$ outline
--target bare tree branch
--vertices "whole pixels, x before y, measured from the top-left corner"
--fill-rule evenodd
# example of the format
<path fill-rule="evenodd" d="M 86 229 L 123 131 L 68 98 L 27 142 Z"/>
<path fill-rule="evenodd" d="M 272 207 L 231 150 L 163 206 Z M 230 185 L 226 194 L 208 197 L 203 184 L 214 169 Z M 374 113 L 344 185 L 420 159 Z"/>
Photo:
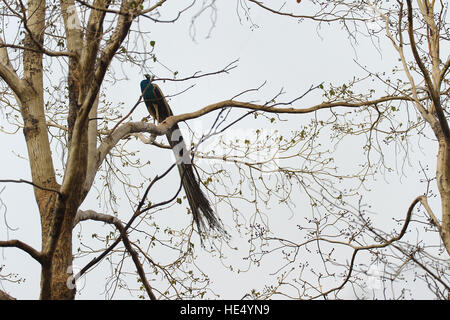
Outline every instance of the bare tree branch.
<path fill-rule="evenodd" d="M 0 301 L 3 300 L 15 300 L 17 299 L 9 295 L 5 292 L 1 290 L 0 291 Z"/>
<path fill-rule="evenodd" d="M 291 13 L 283 12 L 279 10 L 273 9 L 265 5 L 261 2 L 256 0 L 247 0 L 253 3 L 262 8 L 274 14 L 299 19 L 308 19 L 320 22 L 333 22 L 346 20 L 355 21 L 364 21 L 368 19 L 359 18 L 350 16 L 351 8 L 343 13 L 343 15 L 338 15 L 332 11 L 336 8 L 332 4 L 332 9 L 329 11 L 324 11 L 319 14 L 315 15 L 298 15 Z M 335 16 L 332 18 L 328 18 L 328 16 Z"/>
<path fill-rule="evenodd" d="M 421 71 L 425 81 L 431 99 L 432 99 L 436 114 L 440 124 L 443 134 L 447 141 L 450 141 L 450 129 L 446 118 L 441 106 L 439 94 L 439 88 L 437 88 L 437 93 L 430 76 L 417 50 L 417 46 L 415 40 L 414 34 L 413 19 L 412 5 L 411 0 L 406 0 L 408 8 L 408 33 L 411 45 L 412 52 L 415 59 Z"/>
<path fill-rule="evenodd" d="M 20 249 L 24 251 L 30 255 L 33 258 L 40 263 L 42 263 L 42 256 L 41 252 L 38 251 L 33 248 L 27 244 L 19 240 L 9 240 L 5 241 L 0 241 L 0 247 L 15 247 Z"/>
<path fill-rule="evenodd" d="M 175 166 L 173 163 L 163 174 L 157 176 L 150 182 L 133 215 L 129 220 L 127 224 L 123 228 L 121 232 L 121 236 L 110 246 L 97 257 L 93 259 L 85 266 L 82 269 L 76 276 L 75 279 L 77 279 L 83 275 L 86 271 L 99 262 L 106 256 L 119 244 L 122 239 L 122 235 L 126 235 L 127 231 L 136 219 L 143 213 L 147 211 L 164 205 L 171 202 L 177 196 L 181 189 L 182 185 L 181 182 L 177 191 L 173 197 L 165 201 L 159 203 L 153 204 L 146 208 L 142 209 L 147 199 L 148 194 L 155 183 L 164 178 Z M 80 214 L 77 220 L 80 221 L 83 219 L 83 213 Z M 151 299 L 156 298 L 150 294 Z M 107 219 L 112 219 L 111 222 L 115 220 L 111 218 Z"/>
<path fill-rule="evenodd" d="M 139 258 L 138 254 L 132 247 L 125 228 L 120 220 L 113 216 L 100 213 L 90 210 L 84 211 L 78 210 L 75 220 L 75 224 L 81 221 L 87 220 L 91 220 L 100 221 L 107 223 L 112 224 L 119 230 L 121 236 L 120 238 L 124 244 L 127 250 L 130 254 L 132 258 L 140 278 L 151 300 L 156 300 L 156 296 L 155 296 L 151 287 L 148 281 L 144 270 Z"/>
<path fill-rule="evenodd" d="M 2 39 L 0 37 L 0 76 L 8 85 L 14 92 L 18 97 L 22 96 L 26 88 L 24 82 L 20 80 L 18 76 L 14 70 L 9 59 L 8 53 L 6 47 L 5 47 Z"/>
<path fill-rule="evenodd" d="M 58 194 L 60 194 L 59 190 L 57 190 L 40 186 L 30 181 L 29 181 L 22 179 L 17 180 L 11 179 L 0 179 L 0 182 L 3 183 L 23 183 L 31 185 L 34 187 L 45 191 L 54 192 Z"/>
<path fill-rule="evenodd" d="M 347 275 L 342 283 L 338 286 L 320 294 L 313 298 L 314 299 L 321 297 L 325 297 L 332 292 L 341 290 L 347 283 L 351 277 L 353 270 L 356 256 L 359 251 L 363 250 L 367 250 L 386 247 L 399 240 L 403 237 L 406 232 L 411 219 L 413 208 L 421 201 L 424 196 L 420 196 L 415 198 L 408 208 L 404 223 L 400 233 L 396 236 L 379 244 L 374 244 L 365 246 L 353 247 L 354 249 L 348 269 Z"/>

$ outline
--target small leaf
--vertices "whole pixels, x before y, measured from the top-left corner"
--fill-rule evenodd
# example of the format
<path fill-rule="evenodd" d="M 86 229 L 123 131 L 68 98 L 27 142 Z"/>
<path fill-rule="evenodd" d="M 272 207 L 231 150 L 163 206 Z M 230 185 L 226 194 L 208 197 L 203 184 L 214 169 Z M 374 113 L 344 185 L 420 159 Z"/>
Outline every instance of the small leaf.
<path fill-rule="evenodd" d="M 151 40 L 153 41 L 150 41 L 150 46 L 153 47 L 155 46 L 155 41 Z"/>

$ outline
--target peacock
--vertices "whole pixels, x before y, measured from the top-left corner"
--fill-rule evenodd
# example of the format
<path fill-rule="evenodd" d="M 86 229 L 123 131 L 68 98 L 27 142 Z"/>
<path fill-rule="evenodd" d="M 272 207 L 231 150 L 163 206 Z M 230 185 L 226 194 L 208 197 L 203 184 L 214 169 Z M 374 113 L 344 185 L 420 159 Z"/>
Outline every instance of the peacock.
<path fill-rule="evenodd" d="M 175 124 L 169 131 L 166 136 L 170 146 L 175 155 L 179 172 L 182 182 L 193 216 L 195 222 L 200 235 L 208 229 L 212 229 L 224 234 L 224 230 L 222 224 L 212 209 L 210 203 L 201 189 L 194 172 L 189 151 L 186 146 L 178 124 Z M 146 107 L 151 116 L 159 123 L 163 122 L 166 118 L 173 115 L 172 111 L 169 106 L 159 86 L 152 82 L 151 76 L 146 74 L 145 79 L 141 81 L 140 85 Z"/>

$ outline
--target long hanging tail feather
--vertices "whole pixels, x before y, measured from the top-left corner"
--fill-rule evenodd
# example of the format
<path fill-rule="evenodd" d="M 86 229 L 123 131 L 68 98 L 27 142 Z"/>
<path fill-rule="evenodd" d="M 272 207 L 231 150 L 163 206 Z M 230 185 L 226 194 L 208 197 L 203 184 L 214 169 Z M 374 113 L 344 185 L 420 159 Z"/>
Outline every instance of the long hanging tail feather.
<path fill-rule="evenodd" d="M 211 207 L 210 203 L 201 189 L 193 170 L 190 154 L 185 144 L 178 125 L 175 125 L 167 135 L 169 143 L 175 155 L 177 165 L 185 192 L 192 211 L 194 220 L 196 224 L 200 235 L 209 228 L 217 231 L 223 234 L 226 234 L 221 222 L 215 214 Z"/>
<path fill-rule="evenodd" d="M 213 229 L 224 235 L 228 236 L 220 221 L 213 211 L 209 202 L 205 195 L 202 191 L 194 173 L 192 164 L 190 154 L 185 144 L 178 125 L 175 125 L 167 135 L 169 143 L 176 157 L 177 165 L 182 181 L 183 186 L 196 224 L 202 241 L 202 234 L 209 229 Z M 152 82 L 151 76 L 146 75 L 146 80 L 141 81 L 141 90 L 143 93 L 144 101 L 151 116 L 160 123 L 173 114 L 163 94 L 158 86 Z"/>

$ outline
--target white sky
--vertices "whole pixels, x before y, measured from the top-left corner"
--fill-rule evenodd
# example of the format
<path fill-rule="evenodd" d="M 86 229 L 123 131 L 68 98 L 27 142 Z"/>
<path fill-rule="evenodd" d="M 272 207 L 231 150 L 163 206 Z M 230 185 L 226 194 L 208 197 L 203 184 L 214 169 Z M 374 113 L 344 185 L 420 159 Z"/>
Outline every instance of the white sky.
<path fill-rule="evenodd" d="M 347 39 L 347 34 L 335 26 L 323 26 L 318 36 L 315 23 L 297 21 L 268 14 L 257 8 L 252 9 L 252 20 L 260 27 L 252 30 L 246 22 L 239 24 L 234 1 L 219 1 L 217 21 L 210 38 L 206 39 L 210 24 L 206 15 L 197 22 L 196 42 L 192 41 L 189 32 L 191 14 L 187 14 L 177 23 L 161 24 L 145 21 L 142 28 L 152 31 L 156 54 L 164 64 L 174 71 L 179 71 L 181 77 L 187 76 L 199 70 L 206 72 L 218 70 L 237 58 L 239 67 L 227 75 L 220 75 L 199 79 L 193 89 L 170 100 L 171 107 L 176 114 L 196 110 L 209 104 L 229 98 L 244 90 L 256 87 L 267 80 L 267 85 L 255 97 L 261 101 L 273 96 L 282 88 L 286 93 L 283 100 L 289 100 L 303 93 L 311 86 L 322 82 L 338 84 L 364 74 L 353 60 L 369 66 L 371 70 L 391 70 L 392 52 L 387 42 L 383 42 L 384 51 L 382 57 L 368 40 L 362 40 L 357 48 L 357 55 Z M 376 219 L 390 221 L 392 216 L 402 217 L 410 203 L 415 197 L 424 192 L 424 186 L 418 183 L 418 160 L 428 164 L 433 173 L 436 145 L 428 145 L 423 152 L 417 152 L 411 157 L 413 168 L 405 167 L 406 176 L 399 180 L 395 174 L 388 174 L 385 180 L 380 176 L 365 195 L 373 206 L 372 211 L 377 213 Z M 261 267 L 253 266 L 249 272 L 239 274 L 227 270 L 218 259 L 199 251 L 198 263 L 212 279 L 214 291 L 222 298 L 239 299 L 252 288 L 259 289 L 274 282 L 274 276 L 269 276 L 281 265 L 277 257 L 265 260 Z M 39 219 L 31 188 L 26 185 L 8 184 L 0 196 L 7 206 L 7 212 L 0 211 L 0 238 L 5 239 L 6 232 L 5 221 L 18 231 L 9 231 L 8 239 L 18 238 L 40 249 L 40 235 L 37 229 Z M 39 294 L 39 265 L 19 250 L 5 249 L 0 251 L 0 265 L 7 265 L 2 273 L 17 273 L 27 280 L 19 285 L 2 281 L 3 289 L 19 299 L 36 299 Z M 16 155 L 26 157 L 27 153 L 22 134 L 1 136 L 0 146 L 3 151 L 0 178 L 30 179 L 28 164 Z M 142 77 L 137 69 L 123 66 L 129 79 L 116 84 L 108 92 L 108 99 L 117 103 L 124 102 L 124 113 L 132 107 L 140 94 L 139 83 Z M 104 261 L 104 266 L 87 275 L 85 285 L 77 299 L 102 299 L 104 268 L 110 268 Z M 275 229 L 283 230 L 299 218 L 293 218 L 290 212 L 275 208 L 276 218 L 272 222 Z M 351 141 L 337 150 L 341 164 L 351 166 L 356 152 Z M 248 263 L 242 260 L 247 251 L 239 252 L 227 251 L 227 263 L 244 269 Z M 184 90 L 189 84 L 175 82 L 158 84 L 167 95 Z M 302 116 L 283 116 L 292 120 L 283 124 L 285 130 L 295 130 L 302 121 Z M 300 101 L 295 107 L 305 107 L 321 102 L 317 94 Z M 87 223 L 82 225 L 87 237 L 102 225 L 98 223 Z M 147 160 L 156 161 L 151 153 L 157 149 L 144 145 L 141 155 Z M 171 77 L 160 65 L 148 64 L 159 77 Z M 258 129 L 253 121 L 244 121 L 235 128 L 253 130 Z M 190 122 L 191 126 L 209 127 L 212 116 L 196 122 Z M 81 207 L 97 209 L 92 195 Z M 226 212 L 219 212 L 229 229 L 234 227 Z M 240 239 L 235 236 L 231 243 L 246 247 L 246 239 Z M 299 202 L 295 214 L 308 209 Z M 128 298 L 127 292 L 119 292 L 114 298 Z M 131 212 L 130 207 L 124 204 L 122 212 Z M 74 266 L 84 266 L 80 261 L 74 261 Z M 170 156 L 163 152 L 160 160 Z M 158 172 L 149 170 L 152 177 Z M 116 65 L 115 69 L 119 75 L 121 71 Z M 141 118 L 139 112 L 134 119 Z M 177 183 L 176 176 L 170 178 Z M 146 113 L 142 106 L 142 116 Z"/>

